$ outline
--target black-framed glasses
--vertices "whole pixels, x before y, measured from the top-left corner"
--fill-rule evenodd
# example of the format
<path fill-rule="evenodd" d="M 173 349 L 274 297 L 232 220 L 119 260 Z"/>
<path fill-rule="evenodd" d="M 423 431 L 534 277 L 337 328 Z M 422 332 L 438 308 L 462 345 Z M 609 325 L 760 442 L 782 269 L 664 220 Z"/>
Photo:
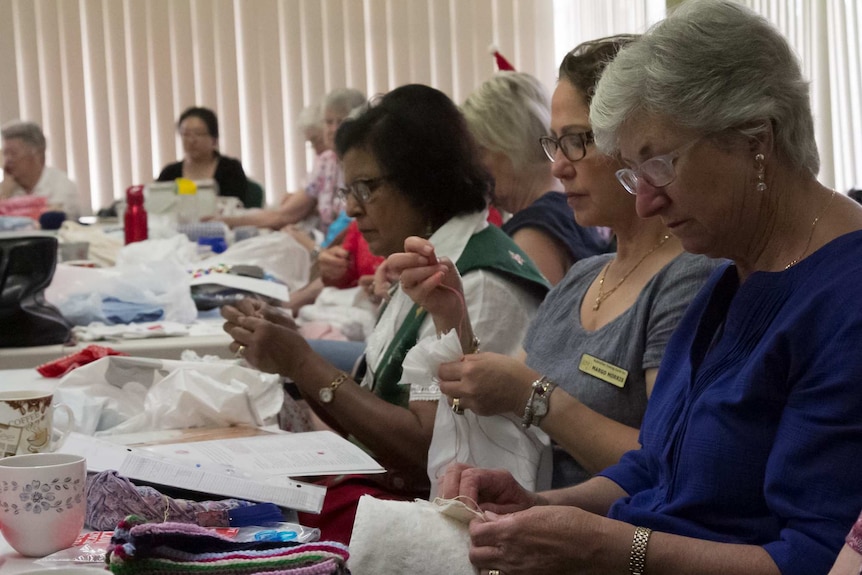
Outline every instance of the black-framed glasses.
<path fill-rule="evenodd" d="M 551 162 L 554 162 L 557 151 L 561 150 L 565 158 L 572 162 L 582 159 L 586 154 L 586 146 L 594 141 L 594 137 L 592 131 L 566 134 L 558 138 L 548 136 L 540 137 L 539 141 L 545 154 Z"/>
<path fill-rule="evenodd" d="M 642 179 L 651 186 L 658 188 L 667 186 L 676 179 L 675 161 L 702 138 L 699 137 L 688 142 L 668 153 L 647 159 L 636 168 L 624 168 L 616 171 L 616 178 L 630 194 L 637 195 L 638 181 Z"/>
<path fill-rule="evenodd" d="M 373 194 L 379 187 L 383 183 L 389 179 L 384 176 L 367 179 L 358 179 L 346 187 L 338 187 L 337 192 L 338 196 L 342 201 L 346 202 L 349 196 L 353 196 L 359 204 L 364 206 L 371 198 Z"/>

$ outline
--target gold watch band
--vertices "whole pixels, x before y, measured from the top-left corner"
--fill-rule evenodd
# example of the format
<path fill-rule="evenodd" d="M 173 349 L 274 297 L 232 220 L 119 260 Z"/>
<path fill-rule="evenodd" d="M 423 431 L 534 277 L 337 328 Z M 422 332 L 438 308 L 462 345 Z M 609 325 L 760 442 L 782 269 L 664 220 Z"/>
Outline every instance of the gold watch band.
<path fill-rule="evenodd" d="M 630 575 L 644 575 L 645 571 L 646 553 L 649 540 L 652 531 L 648 528 L 637 526 L 635 530 L 632 543 L 629 566 Z"/>

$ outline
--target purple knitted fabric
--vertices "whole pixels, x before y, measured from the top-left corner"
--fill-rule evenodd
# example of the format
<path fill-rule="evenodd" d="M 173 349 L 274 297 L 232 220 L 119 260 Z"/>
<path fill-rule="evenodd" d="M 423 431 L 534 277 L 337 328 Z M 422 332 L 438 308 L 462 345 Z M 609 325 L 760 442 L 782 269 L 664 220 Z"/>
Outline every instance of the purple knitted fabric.
<path fill-rule="evenodd" d="M 217 574 L 244 575 L 265 574 L 304 575 L 345 574 L 349 573 L 345 565 L 348 555 L 347 547 L 339 543 L 325 542 L 306 543 L 262 541 L 238 542 L 196 525 L 176 523 L 141 523 L 142 518 L 130 517 L 118 524 L 108 550 L 108 560 L 112 572 L 118 575 L 160 574 Z"/>
<path fill-rule="evenodd" d="M 847 536 L 845 540 L 848 546 L 855 550 L 858 553 L 862 554 L 862 515 L 861 513 L 856 522 Z"/>
<path fill-rule="evenodd" d="M 252 505 L 251 502 L 235 499 L 199 502 L 168 497 L 150 486 L 136 486 L 128 479 L 119 475 L 116 471 L 106 471 L 88 476 L 87 487 L 87 510 L 85 524 L 93 530 L 111 531 L 124 518 L 130 515 L 135 515 L 151 521 L 169 521 L 181 523 L 197 523 L 196 513 L 203 511 L 214 511 L 227 510 Z"/>

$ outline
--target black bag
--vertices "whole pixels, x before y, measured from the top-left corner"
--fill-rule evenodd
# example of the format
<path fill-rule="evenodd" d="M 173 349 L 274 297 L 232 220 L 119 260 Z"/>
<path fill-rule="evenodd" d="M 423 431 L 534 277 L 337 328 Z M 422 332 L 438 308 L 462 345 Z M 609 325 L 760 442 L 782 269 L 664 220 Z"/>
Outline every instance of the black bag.
<path fill-rule="evenodd" d="M 65 343 L 71 335 L 71 325 L 54 306 L 44 300 L 44 290 L 51 283 L 57 263 L 58 240 L 49 236 L 22 237 L 0 238 L 0 347 L 22 347 Z"/>

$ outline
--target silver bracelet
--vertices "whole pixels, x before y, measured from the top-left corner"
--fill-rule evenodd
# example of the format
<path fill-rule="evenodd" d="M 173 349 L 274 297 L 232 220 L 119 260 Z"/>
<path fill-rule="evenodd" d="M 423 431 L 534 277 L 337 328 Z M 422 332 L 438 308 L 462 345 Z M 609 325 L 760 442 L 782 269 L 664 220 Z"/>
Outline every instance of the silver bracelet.
<path fill-rule="evenodd" d="M 630 575 L 644 575 L 645 571 L 646 553 L 649 540 L 651 533 L 651 529 L 639 526 L 635 528 L 631 549 L 629 567 Z"/>

